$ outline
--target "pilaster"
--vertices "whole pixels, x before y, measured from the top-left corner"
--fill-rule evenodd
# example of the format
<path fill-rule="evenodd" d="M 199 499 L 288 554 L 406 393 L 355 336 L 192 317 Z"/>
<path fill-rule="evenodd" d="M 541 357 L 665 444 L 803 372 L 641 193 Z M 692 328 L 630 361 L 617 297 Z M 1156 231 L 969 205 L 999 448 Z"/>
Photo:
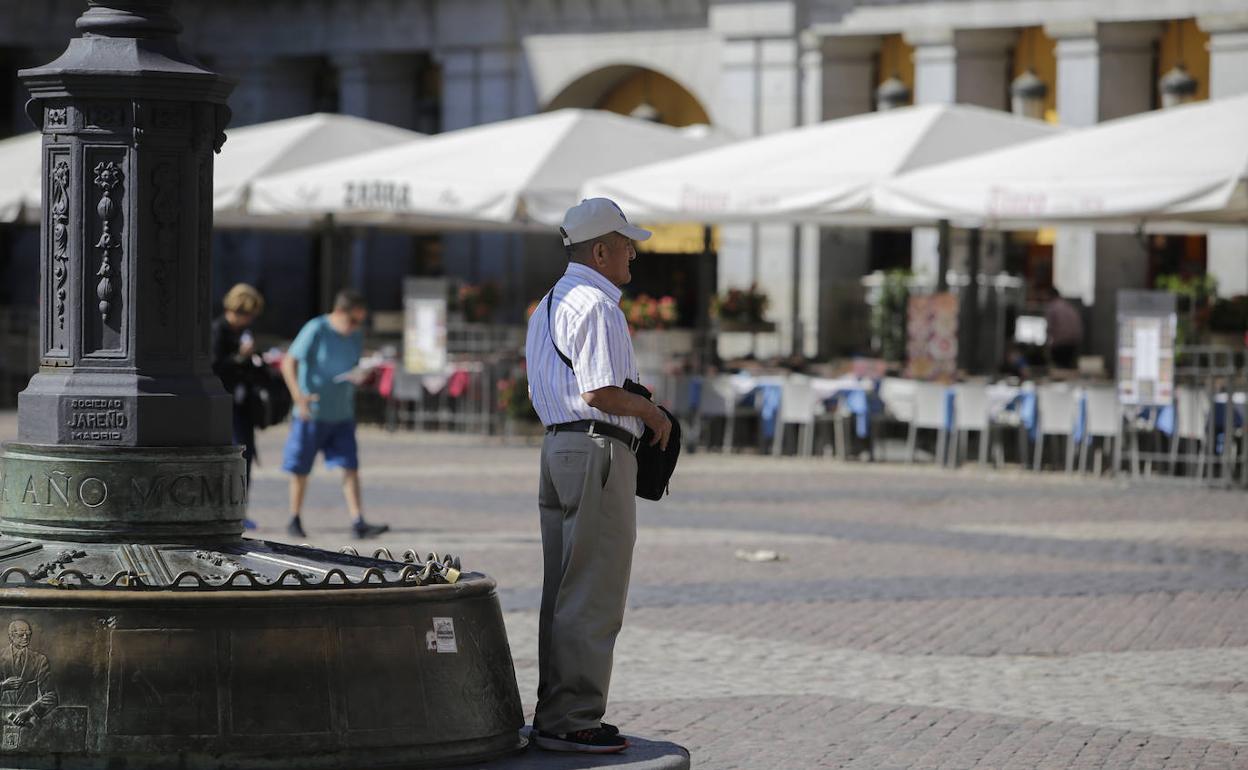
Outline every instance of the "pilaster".
<path fill-rule="evenodd" d="M 1210 37 L 1208 46 L 1210 59 L 1210 97 L 1214 99 L 1225 98 L 1248 93 L 1248 12 L 1242 12 L 1197 17 L 1197 23 Z M 1217 279 L 1219 296 L 1248 295 L 1248 229 L 1218 230 L 1209 233 L 1207 241 L 1207 272 Z"/>

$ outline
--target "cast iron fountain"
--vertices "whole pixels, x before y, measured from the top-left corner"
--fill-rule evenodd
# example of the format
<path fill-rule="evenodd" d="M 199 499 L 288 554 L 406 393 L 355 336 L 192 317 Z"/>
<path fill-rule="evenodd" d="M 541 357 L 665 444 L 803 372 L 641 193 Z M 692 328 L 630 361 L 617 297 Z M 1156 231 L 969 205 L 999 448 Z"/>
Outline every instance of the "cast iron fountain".
<path fill-rule="evenodd" d="M 6 445 L 0 464 L 0 629 L 0 766 L 15 768 L 354 768 L 433 766 L 500 756 L 518 747 L 522 713 L 494 581 L 462 570 L 454 557 L 376 552 L 371 557 L 241 538 L 248 491 L 239 449 L 231 445 L 230 401 L 209 367 L 213 156 L 225 140 L 230 84 L 180 51 L 170 0 L 90 0 L 77 26 L 82 33 L 54 63 L 19 73 L 32 95 L 27 112 L 43 133 L 40 368 L 19 400 L 19 442 Z"/>

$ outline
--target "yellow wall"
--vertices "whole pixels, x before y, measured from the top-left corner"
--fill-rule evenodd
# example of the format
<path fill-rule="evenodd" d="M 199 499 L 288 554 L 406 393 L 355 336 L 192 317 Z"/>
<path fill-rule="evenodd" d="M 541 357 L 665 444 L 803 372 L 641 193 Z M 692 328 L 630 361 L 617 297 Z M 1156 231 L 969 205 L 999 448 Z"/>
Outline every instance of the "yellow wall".
<path fill-rule="evenodd" d="M 1015 46 L 1012 77 L 1017 77 L 1029 68 L 1047 85 L 1044 119 L 1050 123 L 1058 123 L 1058 117 L 1056 107 L 1057 79 L 1057 68 L 1055 52 L 1055 42 L 1045 34 L 1042 27 L 1029 27 L 1020 30 L 1018 40 Z"/>
<path fill-rule="evenodd" d="M 877 60 L 877 86 L 891 77 L 896 76 L 910 89 L 912 96 L 914 91 L 914 50 L 912 46 L 908 45 L 900 34 L 885 35 L 881 41 L 881 45 Z"/>
<path fill-rule="evenodd" d="M 1197 81 L 1198 87 L 1194 100 L 1205 100 L 1209 98 L 1209 55 L 1207 47 L 1210 35 L 1200 30 L 1193 18 L 1166 22 L 1160 41 L 1158 76 L 1168 72 L 1176 63 L 1182 63 L 1190 75 Z"/>
<path fill-rule="evenodd" d="M 710 123 L 707 113 L 694 97 L 675 81 L 659 73 L 649 70 L 638 70 L 610 89 L 596 104 L 596 108 L 627 115 L 644 101 L 657 108 L 662 123 L 678 127 Z"/>

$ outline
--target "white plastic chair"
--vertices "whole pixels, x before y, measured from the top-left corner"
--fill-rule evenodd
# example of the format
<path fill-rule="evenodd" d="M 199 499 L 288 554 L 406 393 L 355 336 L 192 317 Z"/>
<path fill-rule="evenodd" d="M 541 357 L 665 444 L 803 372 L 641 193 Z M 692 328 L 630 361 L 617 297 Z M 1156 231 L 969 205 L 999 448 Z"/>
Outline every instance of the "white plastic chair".
<path fill-rule="evenodd" d="M 1086 418 L 1082 440 L 1079 446 L 1079 464 L 1082 471 L 1086 473 L 1088 469 L 1088 458 L 1094 438 L 1102 439 L 1102 449 L 1096 450 L 1093 465 L 1093 474 L 1100 477 L 1102 470 L 1102 460 L 1104 445 L 1108 443 L 1112 459 L 1112 466 L 1116 474 L 1120 466 L 1123 422 L 1121 407 L 1118 400 L 1117 389 L 1113 386 L 1088 386 L 1083 392 Z"/>
<path fill-rule="evenodd" d="M 914 463 L 918 430 L 928 429 L 937 431 L 937 438 L 935 462 L 943 464 L 945 460 L 947 439 L 946 422 L 946 406 L 947 386 L 934 383 L 916 382 L 914 393 L 914 409 L 910 426 L 907 445 L 908 461 Z"/>
<path fill-rule="evenodd" d="M 1075 450 L 1072 436 L 1076 414 L 1077 402 L 1074 388 L 1065 383 L 1044 384 L 1037 388 L 1038 434 L 1034 451 L 1033 468 L 1038 471 L 1041 467 L 1043 450 L 1047 438 L 1053 436 L 1064 436 L 1066 440 L 1066 472 L 1071 473 L 1073 469 Z"/>
<path fill-rule="evenodd" d="M 708 418 L 722 418 L 725 424 L 722 448 L 724 452 L 731 452 L 733 448 L 734 424 L 739 416 L 757 414 L 756 410 L 744 409 L 738 405 L 738 394 L 730 375 L 718 375 L 703 379 L 700 402 L 698 412 L 699 436 L 703 428 L 703 422 Z"/>
<path fill-rule="evenodd" d="M 791 375 L 782 382 L 781 400 L 776 422 L 772 450 L 773 455 L 781 455 L 786 426 L 795 424 L 797 431 L 797 441 L 798 453 L 808 456 L 813 455 L 815 425 L 816 417 L 822 409 L 807 377 L 803 375 Z"/>
<path fill-rule="evenodd" d="M 1177 475 L 1181 442 L 1195 442 L 1197 458 L 1195 479 L 1200 479 L 1204 476 L 1206 457 L 1210 449 L 1206 434 L 1209 427 L 1212 410 L 1212 400 L 1204 390 L 1187 386 L 1178 386 L 1175 390 L 1175 433 L 1171 436 L 1169 468 L 1172 474 Z M 1184 459 L 1184 466 L 1189 465 L 1188 461 Z M 1190 452 L 1183 457 L 1191 457 Z"/>
<path fill-rule="evenodd" d="M 962 461 L 970 433 L 979 432 L 978 462 L 982 465 L 986 464 L 991 437 L 990 410 L 986 386 L 982 384 L 959 384 L 954 387 L 954 427 L 955 433 L 954 462 L 955 466 Z"/>

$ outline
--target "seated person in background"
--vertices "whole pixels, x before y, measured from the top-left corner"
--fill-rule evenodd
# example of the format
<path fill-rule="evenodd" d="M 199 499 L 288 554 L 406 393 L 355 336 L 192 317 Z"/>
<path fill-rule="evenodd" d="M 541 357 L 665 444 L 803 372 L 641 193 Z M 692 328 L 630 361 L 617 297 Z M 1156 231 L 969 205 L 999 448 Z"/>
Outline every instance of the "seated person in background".
<path fill-rule="evenodd" d="M 1053 289 L 1049 288 L 1045 291 L 1046 299 L 1044 313 L 1047 326 L 1047 344 L 1051 365 L 1056 368 L 1071 369 L 1075 368 L 1083 336 L 1083 321 L 1079 310 L 1069 301 L 1062 297 Z"/>
<path fill-rule="evenodd" d="M 999 373 L 1004 376 L 1025 380 L 1029 377 L 1029 365 L 1026 356 L 1018 345 L 1010 343 L 1007 348 L 999 369 Z"/>

